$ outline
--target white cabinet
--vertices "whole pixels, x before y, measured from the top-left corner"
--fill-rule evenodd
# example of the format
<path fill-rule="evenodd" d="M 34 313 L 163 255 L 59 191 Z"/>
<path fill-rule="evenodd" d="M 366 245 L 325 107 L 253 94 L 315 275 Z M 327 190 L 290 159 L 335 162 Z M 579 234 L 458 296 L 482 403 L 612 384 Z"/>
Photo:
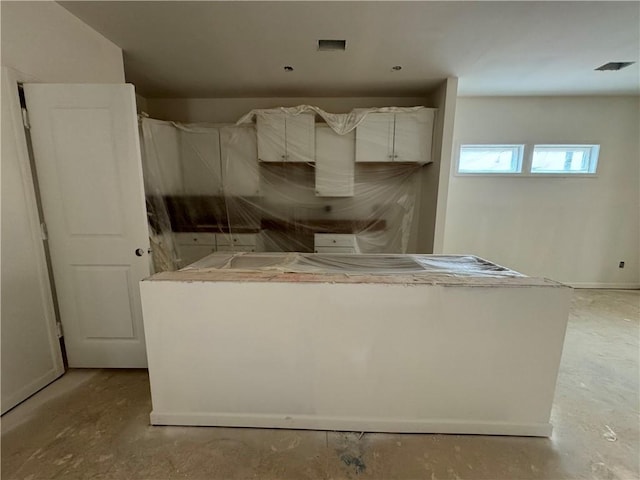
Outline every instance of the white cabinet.
<path fill-rule="evenodd" d="M 171 123 L 149 119 L 145 119 L 143 126 L 143 139 L 145 159 L 144 172 L 145 191 L 149 194 L 158 195 L 179 195 L 183 193 L 183 174 L 180 159 L 180 140 L 179 131 Z"/>
<path fill-rule="evenodd" d="M 180 259 L 179 264 L 180 269 L 216 251 L 216 233 L 188 232 L 186 233 L 175 233 L 175 241 Z"/>
<path fill-rule="evenodd" d="M 263 250 L 261 235 L 258 233 L 243 233 L 239 234 L 216 234 L 217 242 L 217 251 L 223 252 L 227 252 L 231 251 L 236 252 L 254 252 Z"/>
<path fill-rule="evenodd" d="M 394 136 L 395 114 L 391 113 L 369 113 L 356 129 L 356 162 L 389 162 L 393 161 L 393 146 Z"/>
<path fill-rule="evenodd" d="M 180 259 L 179 265 L 181 268 L 191 264 L 214 252 L 258 252 L 264 250 L 263 245 L 262 238 L 260 233 L 244 233 L 234 234 L 202 232 L 183 232 L 175 234 L 175 241 Z"/>
<path fill-rule="evenodd" d="M 337 197 L 349 197 L 354 195 L 354 183 L 355 131 L 344 135 L 338 135 L 327 125 L 320 125 L 316 127 L 315 149 L 315 192 L 316 196 Z"/>
<path fill-rule="evenodd" d="M 387 113 L 372 113 L 366 116 L 362 123 L 356 129 L 356 149 L 355 154 L 356 162 L 404 162 L 425 164 L 431 162 L 431 150 L 435 110 L 426 108 L 411 112 Z"/>
<path fill-rule="evenodd" d="M 257 131 L 257 147 L 259 160 L 265 162 L 304 162 L 309 163 L 314 162 L 315 152 L 315 115 L 310 113 L 304 113 L 296 115 L 274 112 L 262 112 L 257 115 L 256 125 Z"/>
<path fill-rule="evenodd" d="M 357 242 L 356 236 L 352 234 L 314 234 L 314 253 L 360 253 Z"/>
<path fill-rule="evenodd" d="M 220 128 L 221 157 L 220 162 L 225 196 L 258 196 L 260 192 L 260 184 L 256 132 L 255 127 L 233 126 Z"/>
<path fill-rule="evenodd" d="M 180 154 L 184 191 L 185 195 L 218 195 L 222 193 L 222 177 L 220 165 L 220 141 L 218 129 L 214 128 L 193 128 L 189 130 L 177 130 L 180 138 Z"/>

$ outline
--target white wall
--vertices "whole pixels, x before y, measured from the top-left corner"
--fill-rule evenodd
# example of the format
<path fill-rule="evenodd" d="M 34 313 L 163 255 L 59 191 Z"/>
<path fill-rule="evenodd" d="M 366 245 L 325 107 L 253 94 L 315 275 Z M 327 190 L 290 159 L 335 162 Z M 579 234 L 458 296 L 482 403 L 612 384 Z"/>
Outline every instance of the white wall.
<path fill-rule="evenodd" d="M 531 275 L 544 276 L 579 286 L 636 287 L 640 285 L 639 253 L 640 249 L 640 204 L 639 97 L 501 97 L 497 98 L 458 98 L 454 134 L 454 158 L 461 143 L 596 143 L 601 145 L 597 176 L 593 178 L 539 177 L 456 176 L 453 170 L 450 180 L 445 230 L 444 251 L 448 253 L 473 253 Z M 618 269 L 618 261 L 626 261 L 625 269 Z"/>
<path fill-rule="evenodd" d="M 35 195 L 22 123 L 16 82 L 83 83 L 119 83 L 125 81 L 121 50 L 54 2 L 1 2 L 2 63 L 3 67 L 2 78 L 2 187 L 1 193 L 2 217 L 1 241 L 2 247 L 2 283 L 1 300 L 2 360 L 1 367 L 3 412 L 59 376 L 63 371 L 59 344 L 55 329 L 55 315 L 48 279 Z"/>
<path fill-rule="evenodd" d="M 2 1 L 0 5 L 1 17 L 1 57 L 2 65 L 13 69 L 20 73 L 23 80 L 53 83 L 124 83 L 124 69 L 121 49 L 53 1 L 31 2 L 27 1 L 15 2 Z"/>
<path fill-rule="evenodd" d="M 183 122 L 193 122 L 232 123 L 253 109 L 270 108 L 283 106 L 287 107 L 305 104 L 317 106 L 331 113 L 346 113 L 355 108 L 393 106 L 433 106 L 425 103 L 427 99 L 427 92 L 424 97 L 301 97 L 279 98 L 183 98 L 171 99 L 147 98 L 148 113 L 153 118 Z"/>
<path fill-rule="evenodd" d="M 417 253 L 441 253 L 443 241 L 449 178 L 449 170 L 451 161 L 452 141 L 457 93 L 458 78 L 449 77 L 434 94 L 433 103 L 438 108 L 434 130 L 433 146 L 432 151 L 433 163 L 422 169 L 421 193 L 418 214 L 419 222 L 417 232 Z"/>

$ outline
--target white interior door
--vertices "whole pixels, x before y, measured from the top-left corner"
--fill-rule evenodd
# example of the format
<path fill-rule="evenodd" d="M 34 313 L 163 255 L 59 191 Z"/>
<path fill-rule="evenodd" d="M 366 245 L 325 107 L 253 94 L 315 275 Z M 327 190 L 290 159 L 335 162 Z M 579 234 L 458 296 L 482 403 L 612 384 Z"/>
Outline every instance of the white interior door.
<path fill-rule="evenodd" d="M 57 291 L 68 359 L 70 367 L 146 367 L 146 357 L 138 282 L 149 274 L 148 237 L 134 90 L 132 85 L 118 85 L 26 84 L 25 93 L 31 126 L 31 135 L 45 219 L 48 229 L 53 271 Z"/>
<path fill-rule="evenodd" d="M 1 152 L 1 286 L 0 304 L 1 356 L 0 414 L 5 412 L 63 374 L 64 370 L 60 346 L 55 326 L 56 320 L 40 226 L 40 222 L 18 95 L 17 79 L 14 73 L 2 66 L 1 99 L 1 129 L 2 133 Z"/>

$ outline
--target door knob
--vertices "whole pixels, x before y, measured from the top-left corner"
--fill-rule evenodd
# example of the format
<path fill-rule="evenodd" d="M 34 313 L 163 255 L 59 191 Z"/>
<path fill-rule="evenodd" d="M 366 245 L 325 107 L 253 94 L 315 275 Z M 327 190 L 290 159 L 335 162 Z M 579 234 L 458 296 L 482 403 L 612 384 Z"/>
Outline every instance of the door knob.
<path fill-rule="evenodd" d="M 136 256 L 140 257 L 144 254 L 144 250 L 141 248 L 139 248 L 135 250 L 135 252 Z"/>

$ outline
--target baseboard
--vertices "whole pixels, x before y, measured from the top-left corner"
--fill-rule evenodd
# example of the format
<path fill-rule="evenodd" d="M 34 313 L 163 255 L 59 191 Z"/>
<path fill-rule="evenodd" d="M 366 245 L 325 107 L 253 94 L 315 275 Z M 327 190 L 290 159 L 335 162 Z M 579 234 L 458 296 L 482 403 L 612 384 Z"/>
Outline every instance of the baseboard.
<path fill-rule="evenodd" d="M 640 283 L 605 283 L 595 282 L 591 283 L 587 282 L 581 282 L 575 283 L 565 282 L 569 285 L 574 288 L 591 289 L 620 289 L 633 290 L 640 289 Z"/>
<path fill-rule="evenodd" d="M 521 423 L 492 421 L 488 422 L 445 419 L 407 419 L 339 417 L 308 415 L 252 414 L 235 414 L 202 412 L 194 413 L 173 413 L 152 411 L 150 415 L 151 425 L 205 426 L 271 428 L 367 432 L 388 433 L 429 433 L 527 436 L 551 437 L 552 427 L 551 423 Z"/>

